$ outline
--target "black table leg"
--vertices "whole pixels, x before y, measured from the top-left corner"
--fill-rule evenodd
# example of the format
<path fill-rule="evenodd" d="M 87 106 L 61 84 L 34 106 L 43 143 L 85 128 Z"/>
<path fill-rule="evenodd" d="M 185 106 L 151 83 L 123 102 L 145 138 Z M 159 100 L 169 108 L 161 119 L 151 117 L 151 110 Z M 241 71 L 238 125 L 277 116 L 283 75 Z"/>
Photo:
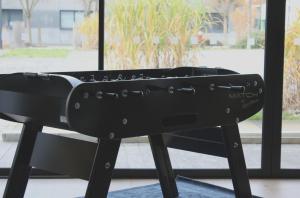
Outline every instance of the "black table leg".
<path fill-rule="evenodd" d="M 224 126 L 222 127 L 224 136 L 224 141 L 227 153 L 227 156 L 231 173 L 234 188 L 236 197 L 239 198 L 252 198 L 250 185 L 244 157 L 241 141 L 239 131 L 237 124 L 230 126 Z"/>
<path fill-rule="evenodd" d="M 23 127 L 20 139 L 17 148 L 13 162 L 12 167 L 7 183 L 4 194 L 3 198 L 20 198 L 24 197 L 25 192 L 31 170 L 30 162 L 35 143 L 38 132 L 42 132 L 42 126 L 38 124 L 34 123 L 25 123 Z"/>
<path fill-rule="evenodd" d="M 178 192 L 176 184 L 175 178 L 171 164 L 171 163 L 167 148 L 164 143 L 162 135 L 151 135 L 153 136 L 149 136 L 149 139 L 156 167 L 156 168 L 158 172 L 160 183 L 164 198 L 173 198 L 178 197 Z"/>
<path fill-rule="evenodd" d="M 121 142 L 121 140 L 100 140 L 97 149 L 95 156 L 93 165 L 90 176 L 85 198 L 103 198 L 107 197 L 108 192 L 111 181 L 111 177 L 116 161 L 119 149 Z"/>

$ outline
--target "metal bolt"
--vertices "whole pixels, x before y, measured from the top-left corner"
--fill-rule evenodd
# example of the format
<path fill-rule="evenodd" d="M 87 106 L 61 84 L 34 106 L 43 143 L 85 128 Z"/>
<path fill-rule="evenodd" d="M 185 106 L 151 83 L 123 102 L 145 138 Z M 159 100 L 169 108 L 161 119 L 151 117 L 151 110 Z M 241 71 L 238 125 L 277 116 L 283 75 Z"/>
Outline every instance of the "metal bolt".
<path fill-rule="evenodd" d="M 175 92 L 175 88 L 171 86 L 171 88 L 170 86 L 168 90 L 169 94 L 174 94 Z"/>
<path fill-rule="evenodd" d="M 240 119 L 238 118 L 236 118 L 236 123 L 239 123 Z"/>
<path fill-rule="evenodd" d="M 87 92 L 86 91 L 83 95 L 84 100 L 85 99 L 88 99 L 89 97 L 89 93 Z"/>
<path fill-rule="evenodd" d="M 233 146 L 234 149 L 235 147 L 235 149 L 239 147 L 239 145 L 236 141 Z"/>
<path fill-rule="evenodd" d="M 226 114 L 230 114 L 231 110 L 230 108 L 226 108 L 225 111 Z"/>
<path fill-rule="evenodd" d="M 128 121 L 127 118 L 124 118 L 122 121 L 123 125 L 127 125 Z"/>
<path fill-rule="evenodd" d="M 98 99 L 102 99 L 103 97 L 103 92 L 102 91 L 98 91 L 96 94 L 96 98 Z"/>
<path fill-rule="evenodd" d="M 114 133 L 110 133 L 109 135 L 109 139 L 114 139 L 115 138 L 115 134 Z"/>
<path fill-rule="evenodd" d="M 258 83 L 257 81 L 254 81 L 254 85 L 255 87 L 259 84 Z"/>
<path fill-rule="evenodd" d="M 259 94 L 262 94 L 263 92 L 262 88 L 259 89 Z"/>
<path fill-rule="evenodd" d="M 146 95 L 150 95 L 151 92 L 150 89 L 146 89 Z"/>
<path fill-rule="evenodd" d="M 122 91 L 122 97 L 126 98 L 127 96 L 128 98 L 128 89 L 127 91 L 126 89 Z"/>
<path fill-rule="evenodd" d="M 214 91 L 215 89 L 215 84 L 210 84 L 209 89 L 210 91 Z"/>
<path fill-rule="evenodd" d="M 105 169 L 110 169 L 111 166 L 110 162 L 106 162 L 108 163 L 105 163 Z"/>
<path fill-rule="evenodd" d="M 78 101 L 76 104 L 75 102 L 75 109 L 78 110 L 79 110 L 81 105 L 80 104 Z"/>

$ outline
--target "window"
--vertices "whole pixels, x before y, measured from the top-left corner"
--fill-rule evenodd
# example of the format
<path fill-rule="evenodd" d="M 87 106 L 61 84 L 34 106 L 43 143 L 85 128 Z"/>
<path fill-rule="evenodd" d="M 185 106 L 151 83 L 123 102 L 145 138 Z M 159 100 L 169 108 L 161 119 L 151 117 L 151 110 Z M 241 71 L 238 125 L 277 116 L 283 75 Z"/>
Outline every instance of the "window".
<path fill-rule="evenodd" d="M 255 25 L 255 19 L 265 20 L 265 0 L 253 1 L 250 5 L 247 0 L 238 5 L 230 1 L 188 1 L 184 0 L 172 1 L 152 1 L 148 0 L 140 1 L 125 0 L 119 1 L 105 0 L 105 31 L 106 35 L 105 44 L 105 70 L 118 69 L 157 68 L 176 67 L 189 65 L 190 66 L 224 67 L 245 74 L 257 73 L 264 76 L 264 33 L 264 29 L 256 30 Z M 261 168 L 261 163 L 262 116 L 261 112 L 240 124 L 240 131 L 244 144 L 244 149 L 248 168 Z M 170 154 L 174 164 L 173 168 L 227 168 L 226 160 L 206 155 L 170 150 Z M 178 157 L 178 152 L 185 156 L 195 159 L 194 163 L 187 165 L 182 158 Z M 151 152 L 146 154 L 151 160 Z M 133 168 L 146 168 L 138 165 Z M 205 165 L 202 159 L 208 160 Z M 263 9 L 256 11 L 258 6 Z M 148 144 L 142 144 L 145 148 Z M 223 9 L 228 7 L 230 10 Z"/>
<path fill-rule="evenodd" d="M 209 22 L 205 25 L 208 27 L 204 27 L 204 31 L 207 31 L 207 33 L 223 33 L 224 29 L 224 27 L 223 25 L 224 21 L 223 17 L 220 13 L 210 13 L 209 15 L 208 13 Z"/>
<path fill-rule="evenodd" d="M 63 29 L 73 29 L 74 25 L 81 22 L 84 18 L 84 12 L 82 11 L 73 11 L 70 10 L 66 11 L 61 11 L 60 14 L 60 28 Z"/>
<path fill-rule="evenodd" d="M 78 0 L 60 1 L 65 3 L 58 3 L 58 1 L 39 1 L 32 11 L 32 22 L 30 30 L 31 34 L 29 34 L 29 27 L 23 27 L 25 19 L 18 0 L 12 1 L 2 1 L 2 6 L 9 9 L 4 9 L 2 13 L 3 19 L 2 43 L 5 50 L 0 50 L 0 74 L 6 74 L 20 72 L 50 72 L 98 70 L 98 42 L 93 38 L 98 38 L 98 27 L 93 26 L 82 31 L 77 28 L 72 31 L 74 25 L 79 27 L 87 25 L 91 19 L 98 25 L 98 11 L 95 11 L 88 16 L 84 16 L 84 8 L 83 4 L 78 4 Z M 22 124 L 7 121 L 0 119 L 0 175 L 8 174 L 8 170 L 11 166 L 22 128 Z M 54 129 L 46 127 L 42 130 L 48 133 L 57 133 L 57 129 Z M 74 133 L 67 131 L 61 131 L 58 133 L 67 135 Z"/>
<path fill-rule="evenodd" d="M 23 19 L 23 14 L 22 10 L 10 9 L 4 9 L 3 12 L 3 27 L 10 29 L 12 29 L 12 23 L 18 21 L 22 21 Z"/>

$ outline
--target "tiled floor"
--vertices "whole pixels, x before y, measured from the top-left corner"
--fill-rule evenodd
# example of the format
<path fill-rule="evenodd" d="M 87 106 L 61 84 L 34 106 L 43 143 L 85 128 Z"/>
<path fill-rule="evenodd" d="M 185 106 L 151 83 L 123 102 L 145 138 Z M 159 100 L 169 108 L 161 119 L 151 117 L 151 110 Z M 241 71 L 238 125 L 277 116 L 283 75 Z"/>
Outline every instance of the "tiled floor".
<path fill-rule="evenodd" d="M 145 143 L 123 143 L 121 147 L 117 161 L 116 168 L 154 168 L 154 162 L 152 157 L 151 150 L 149 144 Z M 183 151 L 173 149 L 169 149 L 173 167 L 176 168 L 228 168 L 227 160 L 223 158 Z M 283 168 L 300 168 L 300 144 L 288 144 L 282 146 L 282 164 L 281 164 Z M 261 149 L 261 145 L 257 144 L 243 144 L 247 166 L 249 168 L 260 168 Z M 10 167 L 11 165 L 17 144 L 15 143 L 10 143 L 0 142 L 0 167 Z"/>
<path fill-rule="evenodd" d="M 32 179 L 29 183 L 26 193 L 25 198 L 69 198 L 76 197 L 84 195 L 85 190 L 87 185 L 87 182 L 79 180 L 75 180 L 63 179 L 59 180 L 55 179 L 51 180 L 44 180 Z M 299 198 L 300 190 L 300 180 L 251 180 L 251 185 L 253 194 L 267 198 Z M 110 191 L 124 189 L 132 187 L 139 186 L 156 183 L 156 180 L 113 180 Z M 200 180 L 202 181 L 232 189 L 231 180 Z M 0 180 L 0 196 L 2 197 L 6 181 L 7 180 Z"/>

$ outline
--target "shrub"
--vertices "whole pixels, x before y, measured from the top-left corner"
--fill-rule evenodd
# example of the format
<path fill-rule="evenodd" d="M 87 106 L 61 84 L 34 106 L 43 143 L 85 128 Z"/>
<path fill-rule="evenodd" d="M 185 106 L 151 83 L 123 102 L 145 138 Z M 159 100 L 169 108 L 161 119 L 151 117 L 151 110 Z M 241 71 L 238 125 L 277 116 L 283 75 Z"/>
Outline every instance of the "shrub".
<path fill-rule="evenodd" d="M 98 13 L 94 13 L 85 18 L 81 24 L 79 24 L 78 30 L 82 35 L 83 36 L 82 40 L 82 44 L 83 48 L 94 49 L 98 48 L 98 41 L 99 23 L 99 15 Z"/>
<path fill-rule="evenodd" d="M 196 36 L 204 22 L 206 17 L 205 10 L 203 4 L 199 1 L 192 3 L 190 1 L 182 0 L 123 0 L 121 1 L 110 1 L 107 4 L 106 29 L 107 38 L 106 40 L 107 44 L 106 53 L 108 62 L 117 66 L 115 69 L 126 68 L 137 68 L 143 65 L 148 67 L 173 66 L 181 66 L 194 46 L 190 44 L 191 37 Z"/>
<path fill-rule="evenodd" d="M 284 110 L 289 111 L 300 111 L 300 49 L 299 42 L 295 43 L 297 38 L 299 40 L 300 36 L 300 13 L 299 11 L 297 20 L 293 24 L 286 32 L 285 49 L 285 56 L 284 79 L 284 87 L 283 102 L 283 106 Z"/>
<path fill-rule="evenodd" d="M 252 38 L 256 39 L 255 40 L 255 43 L 252 47 L 251 45 L 251 49 L 259 49 L 264 48 L 265 44 L 265 32 L 259 31 L 260 32 L 256 32 L 252 33 Z M 236 48 L 241 49 L 245 49 L 247 46 L 247 37 L 244 37 L 244 38 L 238 41 L 233 47 Z"/>

